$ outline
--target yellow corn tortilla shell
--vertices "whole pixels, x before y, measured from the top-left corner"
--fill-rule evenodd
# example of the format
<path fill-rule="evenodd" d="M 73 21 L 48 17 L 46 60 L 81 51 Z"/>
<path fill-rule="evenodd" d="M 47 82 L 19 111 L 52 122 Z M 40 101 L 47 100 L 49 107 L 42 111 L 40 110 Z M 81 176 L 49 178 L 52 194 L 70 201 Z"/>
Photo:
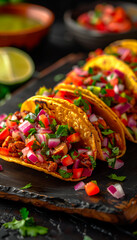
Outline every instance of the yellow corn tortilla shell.
<path fill-rule="evenodd" d="M 123 40 L 120 40 L 113 42 L 108 46 L 104 49 L 104 52 L 110 54 L 117 53 L 118 46 L 119 47 L 126 48 L 130 50 L 135 54 L 137 54 L 137 40 L 133 39 L 127 39 Z"/>
<path fill-rule="evenodd" d="M 129 66 L 122 61 L 111 55 L 103 55 L 96 57 L 90 60 L 85 64 L 83 68 L 84 70 L 88 70 L 90 66 L 91 67 L 98 67 L 102 70 L 110 70 L 117 69 L 125 74 L 125 84 L 126 88 L 132 91 L 136 98 L 137 96 L 137 83 L 134 82 L 137 81 L 137 80 L 136 76 Z M 137 139 L 136 141 L 122 122 L 121 121 L 121 125 L 122 125 L 125 132 L 126 138 L 131 141 L 137 143 Z"/>
<path fill-rule="evenodd" d="M 88 90 L 80 87 L 76 87 L 75 85 L 68 85 L 61 83 L 63 84 L 60 84 L 54 88 L 55 92 L 57 90 L 64 91 L 72 93 L 74 93 L 74 91 L 78 90 L 86 100 L 92 104 L 93 108 L 93 112 L 103 118 L 110 127 L 111 129 L 120 134 L 122 141 L 123 146 L 121 146 L 121 151 L 118 157 L 117 155 L 117 159 L 118 158 L 124 155 L 126 150 L 125 136 L 123 128 L 122 128 L 120 119 L 117 116 L 105 103 L 101 101 L 98 97 Z M 101 147 L 101 143 L 100 139 L 96 130 L 96 135 L 94 132 L 97 149 L 97 158 L 101 160 L 104 160 L 102 151 Z M 86 118 L 84 115 L 84 120 L 89 122 L 89 126 L 91 127 L 92 124 L 89 121 L 87 116 L 86 114 Z M 79 108 L 80 110 L 78 111 L 81 111 L 81 109 Z M 60 98 L 59 100 L 61 100 Z"/>

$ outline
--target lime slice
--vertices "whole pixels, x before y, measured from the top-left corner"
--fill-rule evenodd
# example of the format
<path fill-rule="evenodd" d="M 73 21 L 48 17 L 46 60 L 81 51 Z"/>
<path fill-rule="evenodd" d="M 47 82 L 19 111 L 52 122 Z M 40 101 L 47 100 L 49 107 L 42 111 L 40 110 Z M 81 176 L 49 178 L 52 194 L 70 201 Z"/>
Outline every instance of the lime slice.
<path fill-rule="evenodd" d="M 26 53 L 23 51 L 16 48 L 10 47 L 1 47 L 0 50 L 0 83 L 7 85 L 12 85 L 22 83 L 26 81 L 31 77 L 34 72 L 35 66 L 34 68 L 34 63 L 30 56 Z"/>

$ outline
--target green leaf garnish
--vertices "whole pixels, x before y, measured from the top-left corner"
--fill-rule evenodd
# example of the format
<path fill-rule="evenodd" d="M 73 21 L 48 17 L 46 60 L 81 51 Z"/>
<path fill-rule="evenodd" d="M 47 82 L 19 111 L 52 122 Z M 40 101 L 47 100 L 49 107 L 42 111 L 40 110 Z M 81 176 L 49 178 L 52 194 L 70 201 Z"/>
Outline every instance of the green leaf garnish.
<path fill-rule="evenodd" d="M 137 71 L 137 67 L 133 69 L 133 71 Z"/>
<path fill-rule="evenodd" d="M 78 61 L 77 65 L 80 67 L 82 67 L 85 63 L 87 61 L 83 60 L 79 60 L 81 61 Z"/>
<path fill-rule="evenodd" d="M 86 113 L 87 110 L 89 110 L 89 106 L 86 100 L 81 97 L 83 96 L 81 96 L 77 99 L 75 99 L 73 103 L 77 106 L 82 106 L 85 108 L 83 109 Z"/>
<path fill-rule="evenodd" d="M 40 110 L 39 108 L 39 104 L 36 104 L 35 111 L 36 116 L 37 116 Z"/>
<path fill-rule="evenodd" d="M 88 72 L 89 74 L 93 74 L 94 70 L 93 72 L 93 68 L 89 67 Z"/>
<path fill-rule="evenodd" d="M 42 155 L 46 155 L 49 156 L 50 155 L 50 151 L 48 147 L 45 142 L 42 142 L 41 145 L 42 146 L 41 153 Z"/>
<path fill-rule="evenodd" d="M 55 133 L 57 138 L 58 138 L 62 136 L 68 136 L 68 134 L 69 130 L 68 125 L 59 125 L 57 131 Z"/>
<path fill-rule="evenodd" d="M 102 134 L 106 136 L 107 135 L 112 134 L 114 131 L 110 129 L 103 129 L 105 130 L 101 132 Z"/>
<path fill-rule="evenodd" d="M 97 75 L 92 76 L 92 79 L 95 81 L 100 81 L 100 79 L 102 75 L 102 73 L 98 73 Z"/>
<path fill-rule="evenodd" d="M 85 235 L 83 239 L 84 240 L 94 240 L 92 238 L 86 235 Z"/>
<path fill-rule="evenodd" d="M 20 234 L 24 237 L 27 236 L 36 237 L 39 233 L 39 235 L 43 235 L 47 233 L 48 232 L 48 228 L 43 227 L 39 226 L 36 225 L 34 221 L 33 217 L 28 217 L 29 213 L 26 208 L 22 208 L 20 211 L 20 213 L 22 218 L 21 220 L 17 220 L 16 221 L 15 216 L 12 221 L 4 224 L 2 225 L 6 228 L 8 228 L 14 230 L 19 230 Z"/>
<path fill-rule="evenodd" d="M 24 118 L 24 120 L 28 120 L 30 123 L 34 123 L 35 121 L 30 114 L 27 114 Z"/>
<path fill-rule="evenodd" d="M 18 124 L 21 122 L 17 119 L 15 120 L 9 120 L 12 122 L 16 122 Z"/>
<path fill-rule="evenodd" d="M 92 166 L 93 170 L 96 166 L 96 162 L 94 158 L 94 157 L 89 155 L 89 156 Z"/>
<path fill-rule="evenodd" d="M 73 155 L 75 154 L 73 153 L 77 151 L 73 150 L 70 152 L 70 154 L 73 160 L 77 158 L 79 157 L 77 156 L 81 155 L 77 153 L 77 155 Z"/>
<path fill-rule="evenodd" d="M 59 155 L 52 155 L 53 160 L 57 160 L 62 157 Z"/>
<path fill-rule="evenodd" d="M 113 168 L 114 168 L 116 160 L 116 158 L 109 158 L 108 160 L 107 158 L 108 165 Z"/>
<path fill-rule="evenodd" d="M 38 142 L 34 141 L 31 147 L 33 151 L 40 149 L 40 145 L 36 143 Z"/>
<path fill-rule="evenodd" d="M 27 189 L 33 186 L 32 185 L 30 182 L 29 184 L 28 184 L 21 188 L 19 189 Z"/>
<path fill-rule="evenodd" d="M 108 178 L 119 181 L 124 181 L 126 178 L 126 176 L 118 176 L 115 174 L 110 174 L 108 177 Z"/>
<path fill-rule="evenodd" d="M 50 123 L 50 127 L 53 132 L 55 132 L 57 124 L 56 120 L 54 118 L 51 125 Z"/>
<path fill-rule="evenodd" d="M 119 147 L 116 147 L 112 148 L 112 150 L 113 156 L 117 156 L 119 153 Z"/>
<path fill-rule="evenodd" d="M 74 90 L 74 95 L 79 96 L 81 96 L 82 95 L 81 90 L 77 89 Z"/>
<path fill-rule="evenodd" d="M 31 128 L 28 132 L 29 132 L 28 138 L 30 138 L 33 134 L 37 132 L 35 128 Z"/>
<path fill-rule="evenodd" d="M 45 128 L 45 126 L 43 122 L 41 121 L 39 121 L 40 126 L 43 128 Z"/>
<path fill-rule="evenodd" d="M 64 178 L 70 178 L 73 174 L 74 173 L 69 173 L 64 170 L 60 169 L 59 170 L 59 174 Z"/>
<path fill-rule="evenodd" d="M 65 78 L 65 74 L 64 74 L 60 73 L 62 74 L 58 74 L 54 77 L 54 81 L 57 82 L 58 82 L 64 79 Z"/>

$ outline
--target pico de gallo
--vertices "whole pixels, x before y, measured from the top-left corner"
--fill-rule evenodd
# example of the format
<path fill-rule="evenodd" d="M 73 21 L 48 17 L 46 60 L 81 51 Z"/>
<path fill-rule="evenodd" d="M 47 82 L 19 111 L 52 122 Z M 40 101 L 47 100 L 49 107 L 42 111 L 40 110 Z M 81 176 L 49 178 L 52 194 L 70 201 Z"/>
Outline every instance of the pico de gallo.
<path fill-rule="evenodd" d="M 94 155 L 94 151 L 89 147 L 85 146 L 81 139 L 79 132 L 75 132 L 75 130 L 67 125 L 63 125 L 59 122 L 57 122 L 54 116 L 49 116 L 44 109 L 40 109 L 38 104 L 36 106 L 35 114 L 30 112 L 25 111 L 21 112 L 18 111 L 8 116 L 4 114 L 0 115 L 0 154 L 5 156 L 18 158 L 28 164 L 32 164 L 45 169 L 49 172 L 54 172 L 58 174 L 63 178 L 69 178 L 78 179 L 82 177 L 87 177 L 91 175 L 94 168 L 95 168 L 96 164 Z"/>
<path fill-rule="evenodd" d="M 122 140 L 119 133 L 118 133 L 110 128 L 110 127 L 103 118 L 94 113 L 94 107 L 91 102 L 90 102 L 82 96 L 81 92 L 79 91 L 72 93 L 68 91 L 62 90 L 56 90 L 54 93 L 51 91 L 50 97 L 57 98 L 65 99 L 66 100 L 81 108 L 87 115 L 89 120 L 95 128 L 99 136 L 101 143 L 101 148 L 104 160 L 108 161 L 108 165 L 114 168 L 115 168 L 116 158 L 121 152 L 122 146 L 123 148 Z M 49 90 L 48 90 L 44 87 L 43 87 L 39 89 L 38 94 L 49 94 Z"/>
<path fill-rule="evenodd" d="M 128 90 L 124 84 L 124 73 L 116 69 L 108 71 L 103 71 L 96 67 L 92 68 L 91 69 L 90 67 L 88 71 L 83 70 L 79 67 L 75 67 L 67 76 L 65 80 L 63 82 L 66 84 L 73 84 L 77 86 L 80 86 L 89 90 L 99 97 L 102 101 L 112 109 L 118 116 L 127 129 L 133 137 L 136 141 L 137 139 L 137 104 L 136 99 L 130 90 Z"/>
<path fill-rule="evenodd" d="M 125 8 L 119 7 L 121 6 L 115 7 L 109 4 L 97 4 L 93 10 L 86 12 L 82 13 L 77 19 L 78 24 L 79 24 L 90 30 L 94 30 L 98 31 L 102 33 L 109 33 L 107 32 L 114 33 L 119 33 L 129 31 L 132 27 L 136 27 L 136 23 L 133 23 L 128 15 L 124 9 Z"/>

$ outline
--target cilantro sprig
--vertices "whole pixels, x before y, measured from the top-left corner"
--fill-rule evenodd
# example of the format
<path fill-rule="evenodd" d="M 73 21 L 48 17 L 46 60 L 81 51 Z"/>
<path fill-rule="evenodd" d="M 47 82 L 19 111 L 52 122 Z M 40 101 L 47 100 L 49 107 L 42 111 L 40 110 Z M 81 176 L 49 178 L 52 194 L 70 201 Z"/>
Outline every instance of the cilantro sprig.
<path fill-rule="evenodd" d="M 36 225 L 33 217 L 29 217 L 29 212 L 26 208 L 22 208 L 20 211 L 20 212 L 22 219 L 20 220 L 16 220 L 15 216 L 11 222 L 8 222 L 2 225 L 6 228 L 8 228 L 14 230 L 18 230 L 20 234 L 24 237 L 27 236 L 36 237 L 38 235 L 44 235 L 48 233 L 48 228 L 42 227 L 43 226 L 38 226 Z"/>
<path fill-rule="evenodd" d="M 126 178 L 126 176 L 118 176 L 115 174 L 111 174 L 107 177 L 113 180 L 121 181 L 121 182 L 125 180 Z"/>
<path fill-rule="evenodd" d="M 20 188 L 21 190 L 30 188 L 31 186 L 32 188 L 32 184 L 30 183 L 24 186 L 25 187 Z"/>
<path fill-rule="evenodd" d="M 89 110 L 89 106 L 86 100 L 81 97 L 83 96 L 78 97 L 80 98 L 74 100 L 74 104 L 79 107 L 79 106 L 83 106 L 85 108 L 83 109 L 86 113 L 87 110 Z"/>
<path fill-rule="evenodd" d="M 37 132 L 35 128 L 31 128 L 29 131 L 28 139 L 29 138 L 33 135 L 33 134 Z"/>
<path fill-rule="evenodd" d="M 64 171 L 66 170 L 60 169 L 59 170 L 59 174 L 64 178 L 69 178 L 74 174 Z"/>

